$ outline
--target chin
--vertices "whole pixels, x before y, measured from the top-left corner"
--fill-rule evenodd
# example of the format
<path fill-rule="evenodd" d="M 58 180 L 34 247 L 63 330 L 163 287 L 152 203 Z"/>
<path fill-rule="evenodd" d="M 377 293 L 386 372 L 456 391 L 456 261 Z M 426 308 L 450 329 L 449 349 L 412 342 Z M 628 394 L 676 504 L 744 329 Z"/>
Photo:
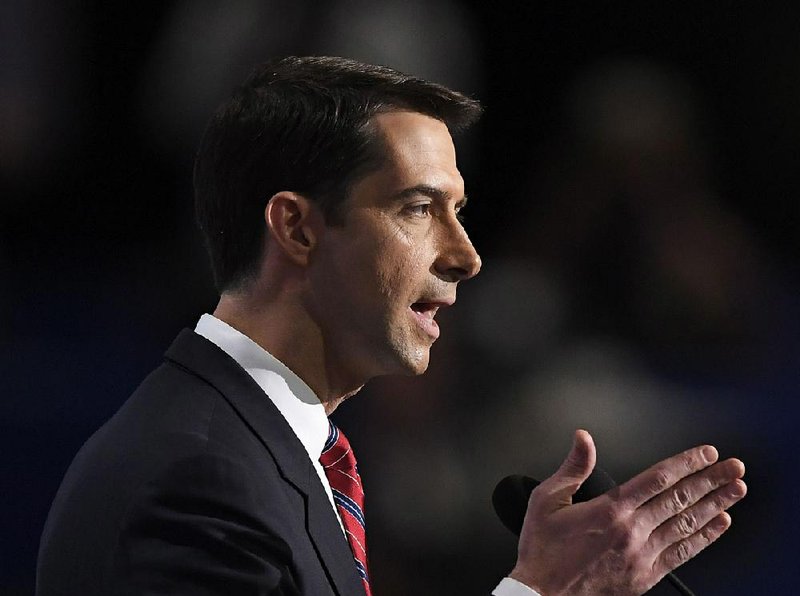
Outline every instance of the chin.
<path fill-rule="evenodd" d="M 429 360 L 426 353 L 425 358 L 412 358 L 407 354 L 395 354 L 389 363 L 385 359 L 379 370 L 375 370 L 370 377 L 383 376 L 417 376 L 422 374 L 428 369 Z"/>
<path fill-rule="evenodd" d="M 380 358 L 379 365 L 382 370 L 379 375 L 415 376 L 423 374 L 428 369 L 430 358 L 430 346 L 416 341 L 392 341 L 388 344 L 389 350 L 384 352 L 384 357 Z"/>
<path fill-rule="evenodd" d="M 409 355 L 407 353 L 404 363 L 406 371 L 403 373 L 408 376 L 415 376 L 423 374 L 428 369 L 430 358 L 430 354 L 428 349 L 420 348 L 414 348 Z"/>

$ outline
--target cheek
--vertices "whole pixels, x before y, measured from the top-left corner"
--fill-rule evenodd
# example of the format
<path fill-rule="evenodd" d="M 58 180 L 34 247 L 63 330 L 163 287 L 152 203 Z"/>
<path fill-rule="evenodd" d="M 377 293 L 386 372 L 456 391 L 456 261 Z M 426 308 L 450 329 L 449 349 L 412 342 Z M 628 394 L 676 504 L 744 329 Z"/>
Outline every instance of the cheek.
<path fill-rule="evenodd" d="M 401 298 L 405 300 L 419 290 L 420 281 L 426 269 L 425 252 L 418 243 L 406 235 L 399 234 L 383 244 L 378 252 L 378 259 L 376 264 L 378 287 L 381 293 L 390 298 Z"/>

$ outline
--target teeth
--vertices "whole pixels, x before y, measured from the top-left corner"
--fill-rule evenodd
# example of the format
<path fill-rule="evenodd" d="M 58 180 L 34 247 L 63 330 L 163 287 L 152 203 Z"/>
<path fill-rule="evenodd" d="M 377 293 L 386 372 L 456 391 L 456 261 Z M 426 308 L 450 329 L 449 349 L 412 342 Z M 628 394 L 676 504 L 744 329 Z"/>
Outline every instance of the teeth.
<path fill-rule="evenodd" d="M 435 316 L 438 310 L 438 306 L 433 306 L 427 303 L 414 303 L 411 307 L 415 312 L 424 316 L 427 318 L 432 320 Z"/>

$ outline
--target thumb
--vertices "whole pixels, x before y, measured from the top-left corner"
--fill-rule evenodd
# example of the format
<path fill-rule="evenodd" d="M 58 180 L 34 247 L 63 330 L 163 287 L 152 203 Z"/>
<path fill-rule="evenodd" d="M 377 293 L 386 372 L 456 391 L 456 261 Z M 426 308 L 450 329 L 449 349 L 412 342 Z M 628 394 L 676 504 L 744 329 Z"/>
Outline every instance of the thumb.
<path fill-rule="evenodd" d="M 572 446 L 568 454 L 557 471 L 542 484 L 546 486 L 547 499 L 551 508 L 556 509 L 572 504 L 572 498 L 575 493 L 586 480 L 594 469 L 596 462 L 596 450 L 594 442 L 590 434 L 584 430 L 575 430 Z"/>

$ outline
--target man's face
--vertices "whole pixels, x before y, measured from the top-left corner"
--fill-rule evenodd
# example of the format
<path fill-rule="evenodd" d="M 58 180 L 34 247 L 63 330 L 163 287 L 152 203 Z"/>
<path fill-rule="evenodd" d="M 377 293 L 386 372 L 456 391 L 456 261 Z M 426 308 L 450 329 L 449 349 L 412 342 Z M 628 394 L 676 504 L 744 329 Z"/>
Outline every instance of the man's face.
<path fill-rule="evenodd" d="M 481 262 L 457 215 L 465 201 L 463 180 L 456 166 L 455 150 L 447 126 L 435 119 L 413 112 L 392 112 L 378 115 L 374 121 L 383 139 L 387 159 L 380 170 L 367 175 L 354 185 L 344 207 L 344 224 L 326 227 L 311 265 L 311 291 L 312 309 L 322 330 L 328 356 L 336 362 L 326 362 L 363 380 L 383 374 L 420 374 L 428 367 L 430 347 L 439 335 L 439 328 L 434 318 L 438 309 L 451 305 L 455 301 L 457 283 L 478 273 Z"/>

